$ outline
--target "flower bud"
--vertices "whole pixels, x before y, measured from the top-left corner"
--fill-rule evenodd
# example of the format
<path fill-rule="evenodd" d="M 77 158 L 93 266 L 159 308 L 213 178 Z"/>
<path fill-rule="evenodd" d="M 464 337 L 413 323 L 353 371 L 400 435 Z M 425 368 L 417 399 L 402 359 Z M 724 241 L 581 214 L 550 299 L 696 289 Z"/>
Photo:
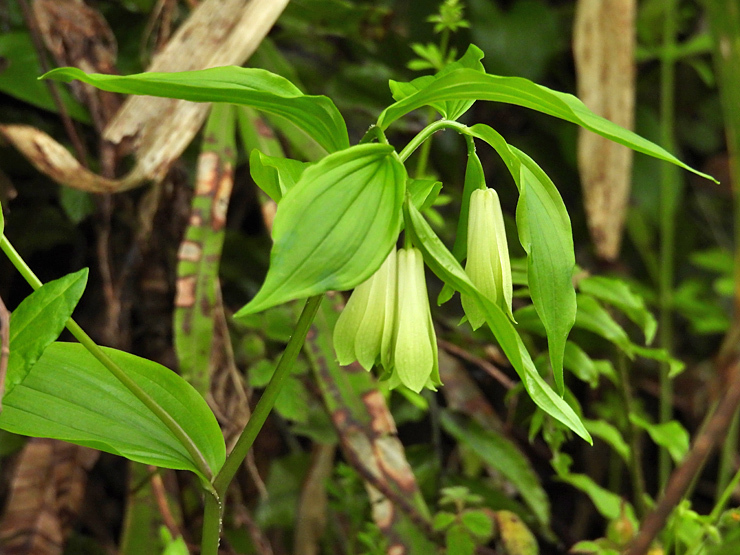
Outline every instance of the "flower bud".
<path fill-rule="evenodd" d="M 476 189 L 471 195 L 468 224 L 466 273 L 477 289 L 513 320 L 511 305 L 513 292 L 510 264 L 504 224 L 499 198 L 494 188 Z M 461 298 L 464 311 L 473 329 L 479 328 L 485 321 L 485 316 L 476 303 L 468 295 L 462 295 Z"/>
<path fill-rule="evenodd" d="M 379 359 L 386 368 L 390 369 L 396 305 L 397 275 L 397 251 L 394 247 L 378 271 L 355 289 L 339 317 L 335 327 L 333 340 L 339 363 L 344 366 L 356 360 L 369 371 Z"/>
<path fill-rule="evenodd" d="M 398 302 L 395 339 L 393 353 L 393 374 L 390 384 L 392 388 L 399 383 L 418 393 L 426 386 L 432 389 L 441 384 L 439 377 L 436 336 L 432 322 L 426 286 L 422 254 L 417 248 L 400 249 L 398 253 Z"/>

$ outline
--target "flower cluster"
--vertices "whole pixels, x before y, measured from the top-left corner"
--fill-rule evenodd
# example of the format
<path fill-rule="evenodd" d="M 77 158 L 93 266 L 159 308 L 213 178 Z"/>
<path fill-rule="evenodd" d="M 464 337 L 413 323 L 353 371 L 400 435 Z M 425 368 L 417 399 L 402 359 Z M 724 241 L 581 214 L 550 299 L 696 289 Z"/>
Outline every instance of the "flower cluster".
<path fill-rule="evenodd" d="M 384 368 L 391 388 L 403 385 L 418 393 L 425 387 L 432 389 L 441 384 L 439 376 L 436 337 L 432 321 L 426 287 L 422 254 L 415 248 L 394 249 L 375 274 L 355 288 L 336 324 L 334 335 L 334 343 L 339 363 L 344 366 L 356 360 L 368 371 L 377 364 Z M 513 319 L 511 308 L 513 292 L 509 256 L 499 198 L 495 190 L 484 188 L 473 191 L 471 196 L 468 226 L 468 255 L 465 269 L 470 279 L 479 291 Z M 470 296 L 462 295 L 462 306 L 473 329 L 479 328 L 486 320 L 481 308 Z"/>
<path fill-rule="evenodd" d="M 378 271 L 355 289 L 337 322 L 334 334 L 334 343 L 340 365 L 346 365 L 356 360 L 368 371 L 378 362 L 390 376 L 389 383 L 391 388 L 402 384 L 414 391 L 418 392 L 425 387 L 432 389 L 441 384 L 439 378 L 436 337 L 431 318 L 424 273 L 423 259 L 420 251 L 411 247 L 398 250 L 394 248 Z"/>

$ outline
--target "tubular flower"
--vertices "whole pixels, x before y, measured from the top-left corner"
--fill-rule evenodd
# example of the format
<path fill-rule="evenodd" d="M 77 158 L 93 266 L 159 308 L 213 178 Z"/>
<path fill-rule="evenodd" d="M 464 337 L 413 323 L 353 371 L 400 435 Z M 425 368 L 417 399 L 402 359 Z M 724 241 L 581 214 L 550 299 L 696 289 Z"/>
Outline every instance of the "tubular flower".
<path fill-rule="evenodd" d="M 393 374 L 390 379 L 390 386 L 394 387 L 400 383 L 418 393 L 426 386 L 432 389 L 441 384 L 439 376 L 436 337 L 432 322 L 425 280 L 422 254 L 418 249 L 411 248 L 398 251 L 398 299 L 393 357 Z"/>
<path fill-rule="evenodd" d="M 384 367 L 390 369 L 395 317 L 397 282 L 397 252 L 395 246 L 378 271 L 367 280 L 355 288 L 336 324 L 333 338 L 338 360 L 341 365 L 346 365 L 356 360 L 368 371 L 380 360 Z"/>
<path fill-rule="evenodd" d="M 467 246 L 468 253 L 465 270 L 470 279 L 480 292 L 497 305 L 506 314 L 513 319 L 511 307 L 513 292 L 509 255 L 499 197 L 493 188 L 476 189 L 471 195 L 468 225 Z M 485 316 L 476 303 L 468 295 L 462 295 L 461 298 L 464 311 L 473 329 L 479 328 L 485 321 Z"/>

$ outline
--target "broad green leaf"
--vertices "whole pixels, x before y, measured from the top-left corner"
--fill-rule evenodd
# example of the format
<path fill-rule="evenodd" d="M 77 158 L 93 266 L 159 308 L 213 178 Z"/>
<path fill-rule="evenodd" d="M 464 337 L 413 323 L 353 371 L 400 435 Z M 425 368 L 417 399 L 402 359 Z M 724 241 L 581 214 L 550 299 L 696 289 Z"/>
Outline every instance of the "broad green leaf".
<path fill-rule="evenodd" d="M 10 351 L 6 381 L 6 396 L 23 380 L 47 347 L 57 339 L 71 316 L 84 291 L 88 276 L 88 268 L 81 270 L 45 284 L 23 300 L 11 315 L 9 335 Z"/>
<path fill-rule="evenodd" d="M 250 174 L 256 184 L 274 201 L 279 202 L 284 194 L 297 182 L 308 164 L 299 161 L 286 158 L 269 156 L 257 150 L 253 150 L 250 156 Z"/>
<path fill-rule="evenodd" d="M 330 153 L 349 147 L 349 142 L 345 122 L 333 102 L 326 97 L 305 95 L 287 79 L 262 69 L 228 66 L 200 70 L 168 73 L 144 73 L 127 76 L 87 73 L 75 68 L 59 68 L 46 73 L 43 77 L 68 82 L 77 79 L 103 90 L 120 93 L 175 98 L 198 102 L 223 102 L 249 106 L 267 113 L 284 117 L 314 139 Z"/>
<path fill-rule="evenodd" d="M 502 349 L 517 372 L 527 392 L 537 406 L 590 443 L 591 439 L 579 418 L 573 410 L 542 378 L 536 368 L 525 346 L 510 320 L 499 308 L 484 297 L 471 282 L 458 262 L 452 254 L 444 245 L 415 207 L 407 201 L 404 205 L 404 214 L 408 232 L 412 234 L 414 245 L 422 251 L 426 263 L 439 278 L 448 283 L 456 290 L 471 296 L 479 304 L 485 315 L 487 323 Z"/>
<path fill-rule="evenodd" d="M 643 298 L 637 294 L 622 280 L 600 276 L 590 276 L 580 280 L 578 287 L 580 291 L 588 294 L 619 309 L 636 324 L 641 328 L 645 336 L 646 345 L 652 343 L 657 329 L 657 321 L 646 306 Z"/>
<path fill-rule="evenodd" d="M 519 188 L 520 196 L 516 212 L 517 223 L 520 242 L 527 253 L 527 266 L 528 282 L 533 303 L 547 332 L 549 352 L 557 391 L 562 395 L 564 388 L 562 365 L 566 340 L 575 320 L 576 308 L 575 293 L 572 282 L 572 276 L 575 265 L 571 224 L 560 194 L 544 171 L 527 155 L 508 144 L 503 137 L 487 125 L 477 124 L 470 128 L 470 134 L 483 140 L 493 147 L 502 158 Z"/>
<path fill-rule="evenodd" d="M 456 515 L 448 512 L 443 511 L 435 514 L 433 518 L 433 528 L 438 531 L 441 531 L 449 527 L 457 519 Z"/>
<path fill-rule="evenodd" d="M 398 82 L 391 80 L 389 84 L 391 89 L 394 100 L 401 100 L 425 88 L 437 79 L 458 69 L 467 68 L 484 74 L 485 70 L 481 61 L 485 55 L 476 45 L 470 45 L 464 55 L 458 60 L 449 64 L 434 76 L 424 76 L 407 83 Z M 429 104 L 443 117 L 452 120 L 456 120 L 472 106 L 475 100 L 457 100 Z"/>
<path fill-rule="evenodd" d="M 630 448 L 622 436 L 621 432 L 614 426 L 603 420 L 592 420 L 584 419 L 584 425 L 591 434 L 603 440 L 621 457 L 625 464 L 629 464 L 630 454 Z"/>
<path fill-rule="evenodd" d="M 515 487 L 532 512 L 536 519 L 544 526 L 548 526 L 550 519 L 550 508 L 548 498 L 528 460 L 512 442 L 494 431 L 485 429 L 475 422 L 459 418 L 446 411 L 441 411 L 440 420 L 443 429 L 460 443 L 468 446 L 489 466 L 497 471 Z"/>
<path fill-rule="evenodd" d="M 690 442 L 690 436 L 686 429 L 677 421 L 670 421 L 658 424 L 653 424 L 636 414 L 630 414 L 629 417 L 631 422 L 645 430 L 651 438 L 657 445 L 666 449 L 676 464 L 679 464 L 688 451 Z"/>
<path fill-rule="evenodd" d="M 627 130 L 592 112 L 575 96 L 550 89 L 519 77 L 505 77 L 487 74 L 471 69 L 457 69 L 432 81 L 423 89 L 393 104 L 384 110 L 379 117 L 378 124 L 384 130 L 393 122 L 408 113 L 421 107 L 447 101 L 480 100 L 503 102 L 525 107 L 574 123 L 598 134 L 637 151 L 674 164 L 703 177 L 715 181 L 711 176 L 693 169 L 662 148 L 631 131 Z"/>
<path fill-rule="evenodd" d="M 50 345 L 22 381 L 4 399 L 4 409 L 0 416 L 0 428 L 23 435 L 58 439 L 120 455 L 135 461 L 166 468 L 190 470 L 200 475 L 198 468 L 185 448 L 163 423 L 94 357 L 81 344 L 56 342 Z M 154 362 L 114 349 L 104 348 L 105 353 L 128 373 L 132 379 L 178 422 L 199 449 L 214 475 L 219 471 L 225 459 L 225 446 L 218 423 L 202 397 L 176 373 Z"/>
<path fill-rule="evenodd" d="M 273 227 L 274 244 L 265 283 L 252 301 L 237 313 L 236 317 L 257 312 L 293 299 L 304 298 L 331 290 L 347 290 L 362 282 L 378 269 L 397 240 L 401 223 L 401 208 L 405 190 L 406 172 L 390 145 L 366 144 L 356 146 L 330 155 L 305 170 L 296 185 L 288 191 L 279 204 Z"/>

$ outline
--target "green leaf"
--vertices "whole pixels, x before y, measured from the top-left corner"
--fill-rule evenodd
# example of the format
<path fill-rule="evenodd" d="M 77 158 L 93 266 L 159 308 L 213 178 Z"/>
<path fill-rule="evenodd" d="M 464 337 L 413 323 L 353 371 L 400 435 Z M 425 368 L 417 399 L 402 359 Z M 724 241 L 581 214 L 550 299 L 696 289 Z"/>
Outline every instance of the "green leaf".
<path fill-rule="evenodd" d="M 191 470 L 199 475 L 198 467 L 185 448 L 163 423 L 90 353 L 81 344 L 56 342 L 50 345 L 22 381 L 4 399 L 4 409 L 0 416 L 0 428 L 23 435 L 58 439 L 123 456 L 134 461 L 166 468 Z M 177 374 L 159 364 L 115 349 L 103 348 L 106 354 L 115 362 L 178 423 L 199 449 L 215 476 L 225 461 L 225 445 L 217 421 L 200 394 Z"/>
<path fill-rule="evenodd" d="M 477 510 L 469 510 L 462 513 L 461 518 L 462 522 L 469 532 L 475 536 L 485 539 L 489 539 L 493 532 L 493 524 L 491 520 L 484 511 Z"/>
<path fill-rule="evenodd" d="M 588 476 L 581 474 L 574 474 L 569 472 L 569 468 L 572 462 L 570 457 L 562 453 L 556 453 L 552 461 L 553 468 L 555 469 L 560 480 L 569 484 L 585 493 L 591 500 L 600 514 L 608 520 L 614 520 L 620 517 L 622 513 L 622 508 L 625 502 L 620 496 L 608 490 L 597 484 Z M 626 505 L 627 513 L 634 517 L 632 506 Z"/>
<path fill-rule="evenodd" d="M 637 294 L 623 281 L 619 279 L 600 276 L 590 276 L 580 280 L 578 287 L 580 291 L 588 294 L 619 309 L 644 331 L 646 345 L 652 343 L 657 329 L 657 321 L 646 306 L 643 298 Z"/>
<path fill-rule="evenodd" d="M 442 182 L 432 179 L 409 179 L 407 185 L 407 190 L 415 206 L 422 212 L 432 206 L 434 202 L 437 198 L 442 188 Z"/>
<path fill-rule="evenodd" d="M 653 424 L 641 417 L 635 414 L 630 414 L 629 417 L 631 422 L 645 430 L 651 438 L 657 445 L 666 449 L 676 464 L 679 464 L 688 451 L 690 442 L 690 436 L 686 429 L 677 421 L 670 421 L 659 424 Z"/>
<path fill-rule="evenodd" d="M 71 316 L 84 291 L 88 276 L 88 268 L 81 270 L 45 284 L 23 300 L 11 315 L 9 337 L 10 352 L 6 380 L 6 396 L 20 383 L 21 383 L 47 347 L 57 339 Z"/>
<path fill-rule="evenodd" d="M 200 70 L 168 73 L 144 73 L 127 76 L 87 73 L 75 68 L 57 68 L 41 77 L 68 82 L 77 79 L 106 91 L 122 93 L 174 98 L 198 102 L 223 102 L 249 106 L 267 113 L 284 117 L 318 142 L 328 152 L 334 152 L 349 147 L 349 142 L 345 122 L 333 102 L 326 97 L 305 95 L 287 79 L 262 69 L 228 66 Z"/>
<path fill-rule="evenodd" d="M 438 531 L 441 531 L 449 527 L 456 519 L 456 515 L 443 511 L 442 511 L 435 514 L 433 520 L 433 528 Z"/>
<path fill-rule="evenodd" d="M 564 383 L 562 366 L 566 339 L 575 320 L 576 310 L 576 299 L 572 279 L 575 261 L 570 220 L 560 195 L 552 182 L 542 169 L 527 155 L 506 143 L 505 139 L 488 125 L 477 124 L 469 129 L 471 135 L 483 140 L 493 147 L 502 158 L 519 188 L 520 195 L 516 215 L 520 242 L 527 253 L 528 271 L 528 282 L 533 303 L 547 332 L 549 353 L 557 390 L 562 395 L 564 391 Z"/>
<path fill-rule="evenodd" d="M 54 113 L 58 111 L 56 104 L 46 84 L 39 81 L 37 77 L 43 70 L 38 58 L 30 33 L 26 31 L 11 31 L 5 30 L 0 36 L 0 59 L 5 60 L 0 79 L 0 91 L 20 100 Z M 91 123 L 90 117 L 86 109 L 64 88 L 60 88 L 58 92 L 61 100 L 70 117 L 83 123 Z"/>
<path fill-rule="evenodd" d="M 309 164 L 295 160 L 279 157 L 268 156 L 257 150 L 253 150 L 250 156 L 249 164 L 251 177 L 260 188 L 271 198 L 278 203 L 284 194 L 298 182 L 304 170 Z"/>
<path fill-rule="evenodd" d="M 468 295 L 480 305 L 489 326 L 504 352 L 517 372 L 526 390 L 536 405 L 591 444 L 591 439 L 579 418 L 573 410 L 541 377 L 520 337 L 507 316 L 495 305 L 486 299 L 471 282 L 458 262 L 437 236 L 415 207 L 407 202 L 404 206 L 404 214 L 408 232 L 412 235 L 415 246 L 421 250 L 426 263 L 438 277 L 460 292 Z"/>
<path fill-rule="evenodd" d="M 0 202 L 0 236 L 1 238 L 4 232 L 4 215 L 2 205 Z"/>
<path fill-rule="evenodd" d="M 475 422 L 471 420 L 464 421 L 447 411 L 441 411 L 440 416 L 440 422 L 444 430 L 462 444 L 466 445 L 474 451 L 486 464 L 497 471 L 517 489 L 522 498 L 526 502 L 535 518 L 544 526 L 548 526 L 550 519 L 550 509 L 548 498 L 528 460 L 512 442 L 492 430 L 485 429 Z"/>
<path fill-rule="evenodd" d="M 577 377 L 581 380 L 587 383 L 593 388 L 597 387 L 601 375 L 608 377 L 611 381 L 616 381 L 616 374 L 611 362 L 607 360 L 594 360 L 578 345 L 568 340 L 565 347 L 564 360 L 564 367 L 568 369 Z"/>
<path fill-rule="evenodd" d="M 467 530 L 463 526 L 458 524 L 450 527 L 447 531 L 445 535 L 447 555 L 473 555 L 475 551 L 476 545 L 473 539 Z"/>
<path fill-rule="evenodd" d="M 407 173 L 390 145 L 364 144 L 328 156 L 305 170 L 296 185 L 288 191 L 280 203 L 274 220 L 273 233 L 274 244 L 265 283 L 252 301 L 236 313 L 236 317 L 260 311 L 293 299 L 304 298 L 331 290 L 347 290 L 362 282 L 378 269 L 397 240 L 401 223 L 401 209 Z"/>
<path fill-rule="evenodd" d="M 465 68 L 482 73 L 486 72 L 480 60 L 484 57 L 483 52 L 474 45 L 470 45 L 464 55 L 458 60 L 447 65 L 434 76 L 424 76 L 407 83 L 398 82 L 391 80 L 389 84 L 391 89 L 393 98 L 398 101 L 412 95 L 428 86 L 437 79 L 456 70 Z M 455 100 L 451 101 L 429 103 L 443 117 L 450 120 L 456 120 L 472 106 L 475 100 Z"/>
<path fill-rule="evenodd" d="M 378 124 L 384 130 L 393 122 L 408 113 L 421 107 L 447 101 L 480 100 L 503 102 L 525 107 L 574 123 L 598 134 L 637 151 L 674 164 L 696 174 L 716 182 L 711 176 L 693 169 L 656 144 L 593 113 L 576 96 L 552 90 L 520 77 L 505 77 L 487 74 L 471 69 L 457 69 L 430 82 L 426 87 L 386 108 L 379 117 Z"/>
<path fill-rule="evenodd" d="M 614 426 L 603 420 L 592 420 L 584 419 L 584 424 L 590 433 L 606 442 L 622 459 L 627 464 L 629 464 L 630 454 L 630 448 L 622 436 L 621 432 Z"/>
<path fill-rule="evenodd" d="M 593 297 L 580 293 L 577 297 L 577 312 L 575 326 L 592 332 L 615 344 L 631 357 L 633 353 L 633 346 L 626 332 Z"/>

